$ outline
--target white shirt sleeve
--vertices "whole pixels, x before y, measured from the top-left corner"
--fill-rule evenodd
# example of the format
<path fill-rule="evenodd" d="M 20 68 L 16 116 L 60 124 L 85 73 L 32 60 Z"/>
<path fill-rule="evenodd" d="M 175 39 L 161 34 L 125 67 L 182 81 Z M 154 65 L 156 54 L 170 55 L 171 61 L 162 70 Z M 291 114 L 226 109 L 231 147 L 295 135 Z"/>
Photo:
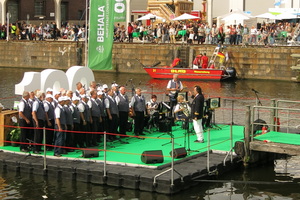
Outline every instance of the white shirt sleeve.
<path fill-rule="evenodd" d="M 180 82 L 180 90 L 184 89 L 183 88 L 183 85 L 181 81 Z"/>
<path fill-rule="evenodd" d="M 90 107 L 88 108 L 92 108 L 92 104 L 91 100 L 92 102 L 91 98 L 87 103 L 87 105 Z"/>
<path fill-rule="evenodd" d="M 80 112 L 84 112 L 85 109 L 83 104 L 81 102 L 78 106 L 79 113 Z"/>
<path fill-rule="evenodd" d="M 170 89 L 171 87 L 171 79 L 168 83 L 167 88 Z"/>
<path fill-rule="evenodd" d="M 18 106 L 19 112 L 24 112 L 25 105 L 24 101 L 20 101 L 19 105 Z"/>
<path fill-rule="evenodd" d="M 48 103 L 44 103 L 43 106 L 44 104 L 44 108 L 45 112 L 48 112 L 49 111 L 49 107 Z"/>
<path fill-rule="evenodd" d="M 39 107 L 39 105 L 38 101 L 34 101 L 32 108 L 33 113 L 34 112 L 38 112 L 37 111 Z"/>
<path fill-rule="evenodd" d="M 110 97 L 107 97 L 104 102 L 105 106 L 105 108 L 109 108 L 110 105 L 109 102 L 108 98 Z"/>
<path fill-rule="evenodd" d="M 60 117 L 61 111 L 59 107 L 58 106 L 55 110 L 55 117 L 59 119 Z"/>
<path fill-rule="evenodd" d="M 177 112 L 180 108 L 179 104 L 177 104 L 174 109 L 174 112 Z"/>
<path fill-rule="evenodd" d="M 133 109 L 135 101 L 135 97 L 133 96 L 130 103 L 130 107 L 132 107 Z"/>
<path fill-rule="evenodd" d="M 115 99 L 117 105 L 119 105 L 120 100 L 119 96 L 116 96 Z"/>

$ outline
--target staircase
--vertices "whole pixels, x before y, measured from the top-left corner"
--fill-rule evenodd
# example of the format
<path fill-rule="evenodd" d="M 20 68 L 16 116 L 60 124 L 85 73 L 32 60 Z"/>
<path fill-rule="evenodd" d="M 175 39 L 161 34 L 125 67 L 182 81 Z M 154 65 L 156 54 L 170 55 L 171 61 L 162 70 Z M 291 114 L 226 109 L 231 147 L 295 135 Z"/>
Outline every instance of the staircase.
<path fill-rule="evenodd" d="M 186 0 L 148 0 L 148 5 L 147 10 L 154 14 L 164 18 L 167 21 L 172 21 L 173 18 L 179 16 L 184 13 L 190 13 L 192 9 L 193 5 L 193 2 Z"/>

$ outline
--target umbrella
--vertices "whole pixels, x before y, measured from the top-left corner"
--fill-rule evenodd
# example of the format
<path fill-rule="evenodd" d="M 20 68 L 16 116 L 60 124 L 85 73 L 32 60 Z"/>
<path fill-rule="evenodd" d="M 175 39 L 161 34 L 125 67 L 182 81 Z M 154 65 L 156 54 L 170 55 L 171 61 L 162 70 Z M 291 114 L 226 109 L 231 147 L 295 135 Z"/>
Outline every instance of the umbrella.
<path fill-rule="evenodd" d="M 297 18 L 297 15 L 289 13 L 282 13 L 278 15 L 277 14 L 276 19 L 293 19 Z"/>
<path fill-rule="evenodd" d="M 158 16 L 151 13 L 150 13 L 146 14 L 146 15 L 139 18 L 136 20 L 143 20 L 158 19 L 163 19 L 163 18 Z"/>
<path fill-rule="evenodd" d="M 233 20 L 246 20 L 251 18 L 251 16 L 239 10 L 237 10 L 232 12 L 231 12 L 222 16 L 221 15 L 222 20 L 226 21 Z"/>
<path fill-rule="evenodd" d="M 221 19 L 225 21 L 234 20 L 246 20 L 251 18 L 247 16 L 239 13 L 233 13 L 229 15 Z"/>
<path fill-rule="evenodd" d="M 196 19 L 201 19 L 199 17 L 185 13 L 171 20 L 181 20 Z"/>
<path fill-rule="evenodd" d="M 281 13 L 279 13 L 273 14 L 269 12 L 265 13 L 255 16 L 256 18 L 260 18 L 273 19 L 277 19 L 277 15 Z"/>

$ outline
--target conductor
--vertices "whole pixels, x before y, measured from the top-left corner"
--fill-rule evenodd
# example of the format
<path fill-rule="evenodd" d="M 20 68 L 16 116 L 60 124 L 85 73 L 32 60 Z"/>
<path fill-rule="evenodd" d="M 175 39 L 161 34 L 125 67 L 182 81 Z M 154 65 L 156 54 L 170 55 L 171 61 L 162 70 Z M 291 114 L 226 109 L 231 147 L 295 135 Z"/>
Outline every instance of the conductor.
<path fill-rule="evenodd" d="M 199 143 L 204 143 L 203 133 L 202 120 L 203 116 L 204 98 L 202 91 L 200 86 L 196 85 L 193 90 L 194 96 L 191 107 L 191 117 L 193 120 L 193 125 L 195 132 L 197 136 L 197 140 L 193 141 Z"/>

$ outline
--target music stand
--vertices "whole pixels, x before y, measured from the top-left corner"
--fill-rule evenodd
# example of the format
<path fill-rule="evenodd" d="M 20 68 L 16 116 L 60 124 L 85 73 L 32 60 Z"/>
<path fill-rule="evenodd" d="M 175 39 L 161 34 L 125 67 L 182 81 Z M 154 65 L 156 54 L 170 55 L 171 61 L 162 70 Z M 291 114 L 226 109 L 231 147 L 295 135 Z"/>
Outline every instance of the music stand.
<path fill-rule="evenodd" d="M 172 139 L 174 139 L 174 135 L 172 133 L 172 124 L 171 120 L 165 120 L 166 122 L 165 124 L 167 128 L 166 129 L 166 130 L 161 131 L 164 132 L 164 131 L 166 132 L 156 138 L 159 138 L 165 135 L 169 135 L 171 137 L 170 142 L 168 142 L 164 144 L 160 145 L 163 146 L 164 146 L 168 144 L 172 143 Z M 179 146 L 181 146 L 181 145 L 177 143 L 173 143 Z"/>
<path fill-rule="evenodd" d="M 212 113 L 212 121 L 211 125 L 213 129 L 219 130 L 223 129 L 217 125 L 216 126 L 215 119 L 215 109 L 220 107 L 220 97 L 216 97 L 214 98 L 209 98 L 207 102 L 208 109 L 210 109 Z"/>

